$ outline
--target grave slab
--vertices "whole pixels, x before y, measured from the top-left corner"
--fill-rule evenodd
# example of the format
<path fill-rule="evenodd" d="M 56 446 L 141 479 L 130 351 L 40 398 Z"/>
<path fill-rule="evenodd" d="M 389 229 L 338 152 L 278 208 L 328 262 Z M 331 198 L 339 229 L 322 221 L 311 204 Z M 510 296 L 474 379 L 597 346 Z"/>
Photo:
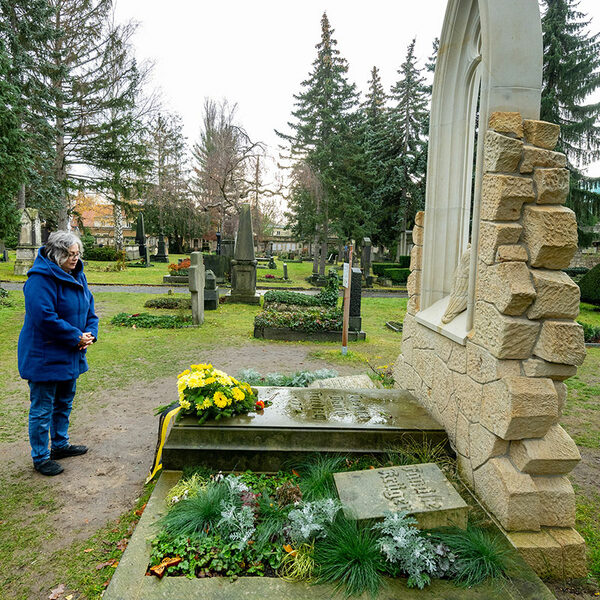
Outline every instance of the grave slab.
<path fill-rule="evenodd" d="M 260 471 L 277 471 L 286 460 L 294 460 L 315 452 L 355 454 L 382 453 L 408 440 L 421 441 L 426 439 L 436 444 L 448 441 L 445 430 L 418 404 L 410 393 L 403 390 L 363 390 L 261 387 L 258 398 L 273 403 L 261 412 L 197 424 L 197 419 L 187 416 L 178 420 L 173 427 L 163 448 L 163 466 L 168 469 L 181 469 L 189 465 L 203 464 L 222 469 L 252 469 Z"/>
<path fill-rule="evenodd" d="M 395 512 L 404 511 L 416 518 L 419 529 L 429 529 L 452 526 L 463 528 L 467 527 L 468 506 L 435 463 L 390 467 L 351 472 L 334 473 L 334 478 L 338 493 L 347 517 L 360 521 L 373 519 L 382 520 L 386 512 Z"/>

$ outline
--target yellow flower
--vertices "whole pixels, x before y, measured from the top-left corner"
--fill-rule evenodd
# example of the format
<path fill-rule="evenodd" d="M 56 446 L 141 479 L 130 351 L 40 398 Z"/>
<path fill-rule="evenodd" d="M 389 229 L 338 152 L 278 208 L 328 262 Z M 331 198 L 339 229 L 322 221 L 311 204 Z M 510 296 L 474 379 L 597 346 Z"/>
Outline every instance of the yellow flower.
<path fill-rule="evenodd" d="M 200 371 L 209 369 L 213 366 L 206 364 L 198 364 L 194 365 L 191 365 L 191 369 L 196 371 Z"/>
<path fill-rule="evenodd" d="M 213 398 L 215 406 L 219 408 L 224 408 L 229 404 L 232 402 L 221 392 L 217 391 L 214 395 Z"/>
<path fill-rule="evenodd" d="M 201 373 L 193 372 L 187 379 L 187 386 L 190 388 L 196 388 L 203 387 L 206 383 L 207 380 L 204 380 Z"/>
<path fill-rule="evenodd" d="M 215 381 L 217 379 L 214 377 L 209 377 L 205 379 L 204 382 L 205 385 L 209 385 Z"/>
<path fill-rule="evenodd" d="M 187 400 L 180 398 L 179 403 L 181 407 L 185 410 L 186 410 L 190 409 L 191 405 L 191 403 Z"/>
<path fill-rule="evenodd" d="M 183 377 L 191 373 L 189 369 L 187 369 L 178 375 L 178 379 Z"/>
<path fill-rule="evenodd" d="M 235 400 L 238 401 L 244 400 L 245 396 L 244 392 L 240 389 L 236 387 L 232 388 L 232 393 Z"/>

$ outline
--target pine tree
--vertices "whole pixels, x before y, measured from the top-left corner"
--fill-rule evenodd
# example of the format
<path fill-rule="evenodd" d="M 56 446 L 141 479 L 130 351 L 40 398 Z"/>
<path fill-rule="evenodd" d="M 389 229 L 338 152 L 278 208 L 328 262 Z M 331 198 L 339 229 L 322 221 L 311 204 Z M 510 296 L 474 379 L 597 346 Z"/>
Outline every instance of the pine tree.
<path fill-rule="evenodd" d="M 302 202 L 302 207 L 312 206 L 316 212 L 312 220 L 315 224 L 315 244 L 320 247 L 319 273 L 324 274 L 330 225 L 340 237 L 360 237 L 369 214 L 361 190 L 363 173 L 362 150 L 359 144 L 358 96 L 355 85 L 347 81 L 348 64 L 339 51 L 326 12 L 321 18 L 321 41 L 316 45 L 317 55 L 308 78 L 302 82 L 302 91 L 295 96 L 294 122 L 287 123 L 293 132 L 289 135 L 276 132 L 289 144 L 290 158 L 297 163 L 304 163 L 313 177 L 317 177 L 320 183 L 321 197 L 310 202 Z M 292 212 L 292 228 L 298 235 L 302 227 L 302 220 L 307 218 L 307 214 Z M 311 190 L 300 185 L 298 180 L 292 194 L 310 195 Z M 292 202 L 292 207 L 300 204 Z"/>
<path fill-rule="evenodd" d="M 391 246 L 412 223 L 415 215 L 424 205 L 426 170 L 426 147 L 427 119 L 429 104 L 429 91 L 422 73 L 422 69 L 418 68 L 414 51 L 416 39 L 409 44 L 406 58 L 398 72 L 400 78 L 391 90 L 391 97 L 394 103 L 390 109 L 388 123 L 388 145 L 389 153 L 385 161 L 384 186 L 381 191 L 382 197 L 381 204 L 384 208 L 383 221 L 381 225 L 382 232 L 387 233 L 386 245 Z"/>
<path fill-rule="evenodd" d="M 575 210 L 580 223 L 591 223 L 600 215 L 600 195 L 589 190 L 594 181 L 584 176 L 580 169 L 600 157 L 600 126 L 598 122 L 600 103 L 584 104 L 591 94 L 600 87 L 600 34 L 590 35 L 588 31 L 589 22 L 584 14 L 577 10 L 578 3 L 574 0 L 542 0 L 546 8 L 542 20 L 544 55 L 541 119 L 561 125 L 561 131 L 557 149 L 567 155 L 568 167 L 571 172 L 571 187 L 567 204 Z"/>

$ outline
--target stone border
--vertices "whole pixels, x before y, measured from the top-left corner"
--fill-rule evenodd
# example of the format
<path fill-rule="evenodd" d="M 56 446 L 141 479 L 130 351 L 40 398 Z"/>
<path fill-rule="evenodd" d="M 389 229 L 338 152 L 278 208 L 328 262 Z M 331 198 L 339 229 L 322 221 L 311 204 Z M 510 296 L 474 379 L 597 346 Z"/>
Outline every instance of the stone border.
<path fill-rule="evenodd" d="M 284 341 L 301 341 L 324 342 L 341 342 L 342 338 L 342 331 L 322 331 L 310 332 L 280 327 L 258 327 L 254 326 L 254 337 L 268 339 Z M 348 331 L 348 341 L 361 341 L 366 339 L 366 332 Z"/>
<path fill-rule="evenodd" d="M 167 276 L 163 276 L 163 283 L 166 284 L 188 284 L 189 282 L 189 276 L 181 276 L 165 275 Z"/>
<path fill-rule="evenodd" d="M 328 600 L 345 598 L 342 593 L 336 594 L 332 586 L 303 583 L 289 583 L 277 578 L 243 577 L 233 582 L 226 578 L 188 579 L 184 577 L 165 577 L 161 580 L 145 575 L 149 561 L 151 541 L 155 534 L 155 523 L 166 511 L 164 500 L 169 490 L 180 479 L 181 471 L 164 471 L 160 477 L 108 587 L 103 596 L 103 600 L 184 600 L 188 598 L 201 598 L 207 600 L 279 600 L 283 598 L 297 600 Z M 393 597 L 405 600 L 428 600 L 457 597 L 463 600 L 555 600 L 555 598 L 528 566 L 521 562 L 512 566 L 510 581 L 498 581 L 476 588 L 459 588 L 449 581 L 435 580 L 424 590 L 408 589 L 403 579 L 386 579 L 386 585 L 375 600 L 388 600 Z M 356 600 L 374 600 L 366 594 Z"/>

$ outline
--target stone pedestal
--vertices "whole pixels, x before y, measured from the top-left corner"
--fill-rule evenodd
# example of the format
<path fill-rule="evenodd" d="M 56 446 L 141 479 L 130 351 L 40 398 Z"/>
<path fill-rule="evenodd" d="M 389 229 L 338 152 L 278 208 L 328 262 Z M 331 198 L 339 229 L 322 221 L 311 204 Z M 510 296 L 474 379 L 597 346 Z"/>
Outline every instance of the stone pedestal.
<path fill-rule="evenodd" d="M 288 280 L 288 267 L 287 263 L 283 263 L 283 278 L 284 280 Z"/>
<path fill-rule="evenodd" d="M 216 277 L 212 270 L 208 269 L 205 273 L 204 302 L 204 310 L 217 310 L 219 305 L 219 292 L 216 281 Z"/>
<path fill-rule="evenodd" d="M 204 321 L 204 290 L 205 280 L 204 265 L 202 259 L 202 253 L 194 251 L 191 255 L 191 265 L 189 269 L 189 287 L 191 294 L 192 320 L 194 325 L 201 325 Z"/>
<path fill-rule="evenodd" d="M 153 262 L 167 263 L 169 262 L 168 255 L 163 234 L 161 233 L 158 237 L 158 250 L 156 255 L 152 257 Z"/>
<path fill-rule="evenodd" d="M 232 287 L 231 294 L 226 297 L 228 302 L 254 304 L 260 304 L 260 298 L 256 293 L 256 275 L 257 261 L 255 257 L 250 205 L 246 204 L 241 206 L 238 231 L 235 244 L 234 257 L 232 261 L 231 279 Z"/>
<path fill-rule="evenodd" d="M 14 270 L 14 275 L 26 275 L 29 270 L 32 266 L 41 245 L 41 226 L 38 209 L 27 208 L 22 211 L 20 223 L 21 227 L 17 249 Z"/>

